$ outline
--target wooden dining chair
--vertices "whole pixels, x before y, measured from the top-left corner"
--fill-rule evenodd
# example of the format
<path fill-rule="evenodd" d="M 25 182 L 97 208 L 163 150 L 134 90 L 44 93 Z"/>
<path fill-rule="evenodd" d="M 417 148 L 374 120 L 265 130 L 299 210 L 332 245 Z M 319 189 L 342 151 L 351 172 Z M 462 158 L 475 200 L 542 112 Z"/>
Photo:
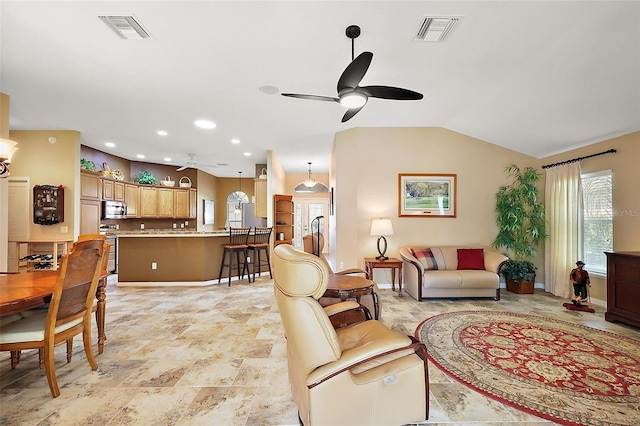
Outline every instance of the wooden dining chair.
<path fill-rule="evenodd" d="M 111 246 L 107 244 L 102 260 L 101 273 L 96 290 L 94 302 L 92 310 L 95 312 L 96 323 L 98 331 L 98 354 L 102 354 L 104 349 L 104 344 L 106 340 L 106 334 L 104 328 L 106 312 L 106 291 L 107 279 L 110 274 L 107 269 L 109 258 L 109 253 Z M 77 244 L 87 241 L 99 240 L 106 244 L 106 236 L 101 234 L 84 234 L 78 236 L 78 240 L 74 244 L 71 249 L 77 246 Z M 71 351 L 68 351 L 68 361 L 71 361 L 70 355 Z"/>
<path fill-rule="evenodd" d="M 60 394 L 55 372 L 54 353 L 55 345 L 67 341 L 82 332 L 85 353 L 92 370 L 98 369 L 91 345 L 91 315 L 95 291 L 101 272 L 102 260 L 107 244 L 89 240 L 86 244 L 76 246 L 72 252 L 63 256 L 59 267 L 56 285 L 48 308 L 7 324 L 0 331 L 0 351 L 19 351 L 27 349 L 38 349 L 42 356 L 46 376 L 52 396 L 57 398 Z"/>

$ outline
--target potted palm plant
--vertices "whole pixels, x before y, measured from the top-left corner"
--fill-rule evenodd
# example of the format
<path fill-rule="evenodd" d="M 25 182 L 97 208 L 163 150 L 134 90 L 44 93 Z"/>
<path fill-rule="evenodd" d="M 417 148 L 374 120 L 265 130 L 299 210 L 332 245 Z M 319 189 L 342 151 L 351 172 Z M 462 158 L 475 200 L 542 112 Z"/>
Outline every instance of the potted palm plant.
<path fill-rule="evenodd" d="M 505 169 L 511 183 L 500 187 L 496 195 L 496 223 L 498 227 L 498 233 L 492 245 L 496 249 L 502 248 L 513 254 L 501 270 L 506 282 L 507 290 L 517 293 L 533 293 L 534 288 L 536 268 L 530 259 L 537 254 L 536 248 L 540 247 L 547 236 L 545 232 L 545 220 L 544 205 L 538 201 L 539 195 L 536 185 L 539 183 L 541 176 L 535 168 L 527 167 L 523 170 L 512 164 Z"/>

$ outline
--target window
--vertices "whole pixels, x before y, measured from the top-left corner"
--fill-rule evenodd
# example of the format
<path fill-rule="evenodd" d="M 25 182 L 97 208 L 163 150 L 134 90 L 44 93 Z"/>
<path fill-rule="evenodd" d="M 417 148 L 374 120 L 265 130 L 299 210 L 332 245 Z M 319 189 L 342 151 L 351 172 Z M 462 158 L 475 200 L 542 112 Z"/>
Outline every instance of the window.
<path fill-rule="evenodd" d="M 583 206 L 583 254 L 582 259 L 587 265 L 587 269 L 591 272 L 606 274 L 606 258 L 605 251 L 613 251 L 613 217 L 612 194 L 612 177 L 611 170 L 587 174 L 582 174 Z"/>
<path fill-rule="evenodd" d="M 228 195 L 227 200 L 227 219 L 225 227 L 227 228 L 234 227 L 242 227 L 242 203 L 248 203 L 249 201 L 248 197 L 245 192 L 239 191 L 234 191 Z"/>

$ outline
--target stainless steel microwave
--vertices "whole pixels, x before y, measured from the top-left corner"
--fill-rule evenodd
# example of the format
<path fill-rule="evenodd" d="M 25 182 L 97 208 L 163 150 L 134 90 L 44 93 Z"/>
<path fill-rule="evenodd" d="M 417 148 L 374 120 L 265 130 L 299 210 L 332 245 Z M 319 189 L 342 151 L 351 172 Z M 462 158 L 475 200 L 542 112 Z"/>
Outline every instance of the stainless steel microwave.
<path fill-rule="evenodd" d="M 122 202 L 117 201 L 113 201 L 104 200 L 102 203 L 102 210 L 101 219 L 122 219 L 126 218 L 127 210 L 126 204 Z"/>

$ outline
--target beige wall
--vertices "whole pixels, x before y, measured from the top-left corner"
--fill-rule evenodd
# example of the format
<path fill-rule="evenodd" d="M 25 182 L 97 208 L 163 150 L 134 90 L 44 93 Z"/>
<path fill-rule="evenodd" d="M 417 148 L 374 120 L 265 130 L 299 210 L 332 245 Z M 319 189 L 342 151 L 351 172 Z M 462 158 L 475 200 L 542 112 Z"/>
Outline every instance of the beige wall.
<path fill-rule="evenodd" d="M 47 226 L 33 224 L 33 211 L 30 211 L 30 240 L 49 240 L 66 239 L 73 240 L 79 231 L 79 202 L 79 186 L 80 174 L 79 170 L 80 154 L 80 133 L 76 131 L 10 131 L 10 137 L 19 143 L 19 149 L 14 155 L 11 166 L 11 176 L 28 176 L 32 187 L 36 185 L 64 185 L 64 223 Z M 58 140 L 53 144 L 47 140 L 52 136 Z M 33 194 L 30 190 L 30 205 L 33 205 Z M 62 232 L 64 227 L 68 228 L 66 232 Z"/>
<path fill-rule="evenodd" d="M 539 165 L 539 160 L 501 147 L 442 128 L 359 128 L 336 134 L 334 156 L 335 165 L 330 177 L 335 179 L 336 243 L 332 258 L 336 265 L 344 262 L 344 267 L 364 267 L 364 257 L 377 256 L 376 237 L 369 236 L 371 219 L 379 217 L 391 218 L 395 235 L 387 237 L 389 256 L 398 257 L 398 247 L 409 244 L 490 246 L 497 233 L 494 211 L 495 194 L 499 186 L 506 183 L 505 167 L 514 162 L 522 167 Z M 457 174 L 457 218 L 420 217 L 416 218 L 398 217 L 398 177 L 399 173 Z M 534 261 L 541 267 L 541 255 Z"/>
<path fill-rule="evenodd" d="M 7 179 L 0 179 L 0 271 L 7 271 L 8 269 L 7 261 L 8 253 L 7 249 L 8 235 L 8 184 Z M 9 96 L 0 92 L 0 138 L 9 138 Z"/>
<path fill-rule="evenodd" d="M 613 241 L 614 250 L 621 251 L 640 251 L 640 131 L 569 151 L 542 159 L 541 165 L 556 163 L 605 151 L 614 148 L 618 153 L 603 155 L 583 160 L 580 162 L 582 172 L 586 173 L 610 169 L 612 173 L 613 183 L 613 208 L 614 212 L 613 223 L 614 232 Z M 591 297 L 601 300 L 606 300 L 606 278 L 592 275 Z"/>

